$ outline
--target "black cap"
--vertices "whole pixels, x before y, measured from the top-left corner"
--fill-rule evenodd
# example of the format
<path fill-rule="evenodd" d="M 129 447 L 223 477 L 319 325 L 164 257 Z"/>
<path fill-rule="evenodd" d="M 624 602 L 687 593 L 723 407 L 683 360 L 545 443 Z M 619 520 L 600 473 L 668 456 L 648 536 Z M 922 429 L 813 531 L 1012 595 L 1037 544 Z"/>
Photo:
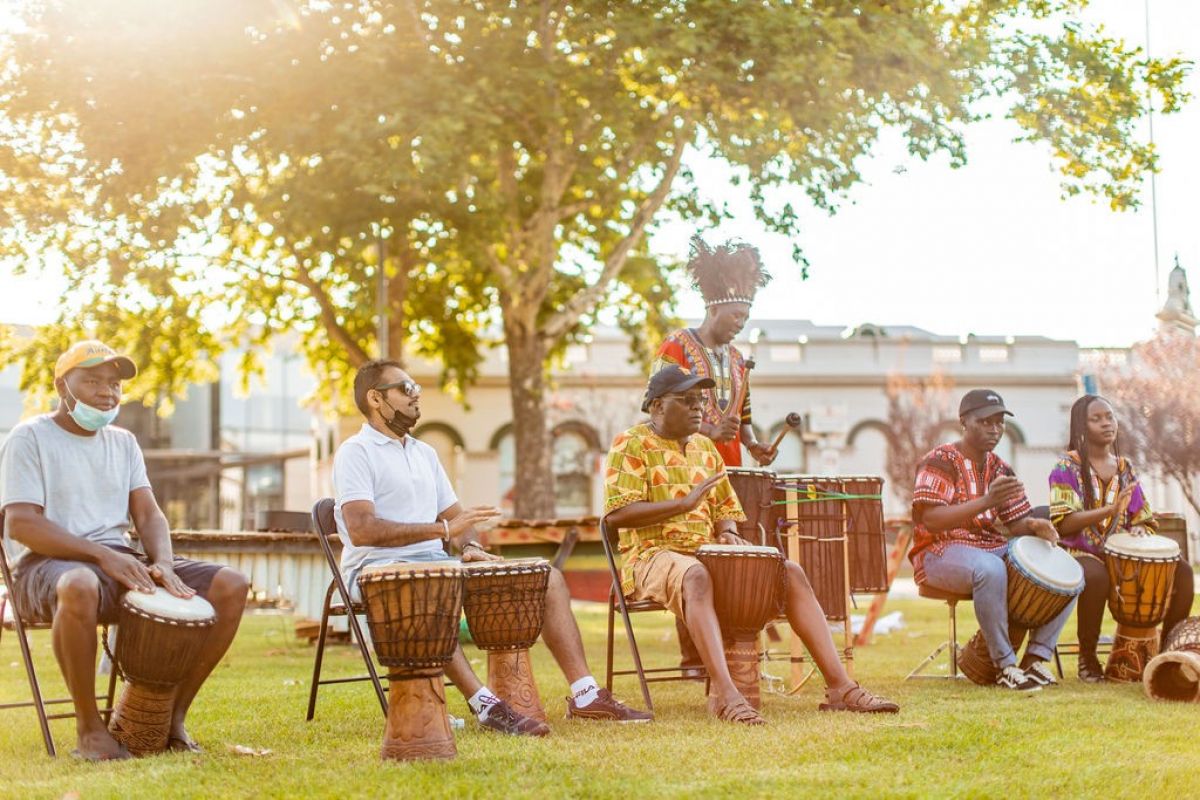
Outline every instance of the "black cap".
<path fill-rule="evenodd" d="M 678 366 L 672 364 L 662 368 L 650 378 L 641 408 L 642 412 L 648 412 L 650 404 L 653 400 L 673 392 L 683 392 L 695 387 L 706 388 L 711 388 L 715 386 L 715 382 L 710 378 L 697 375 L 687 372 Z"/>
<path fill-rule="evenodd" d="M 1014 416 L 1007 409 L 1001 396 L 993 390 L 987 389 L 975 389 L 966 393 L 960 401 L 959 416 L 987 417 L 999 413 Z"/>

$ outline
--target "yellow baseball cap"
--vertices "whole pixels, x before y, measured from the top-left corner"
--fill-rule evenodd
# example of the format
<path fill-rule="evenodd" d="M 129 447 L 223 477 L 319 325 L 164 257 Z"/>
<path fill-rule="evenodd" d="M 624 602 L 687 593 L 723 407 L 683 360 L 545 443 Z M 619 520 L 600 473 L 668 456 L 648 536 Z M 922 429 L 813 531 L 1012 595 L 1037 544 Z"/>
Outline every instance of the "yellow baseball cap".
<path fill-rule="evenodd" d="M 116 353 L 112 348 L 97 340 L 86 340 L 74 344 L 59 356 L 55 365 L 54 377 L 57 380 L 74 368 L 89 368 L 111 362 L 116 364 L 119 370 L 119 376 L 123 381 L 132 378 L 137 374 L 137 369 L 133 361 L 126 356 Z"/>

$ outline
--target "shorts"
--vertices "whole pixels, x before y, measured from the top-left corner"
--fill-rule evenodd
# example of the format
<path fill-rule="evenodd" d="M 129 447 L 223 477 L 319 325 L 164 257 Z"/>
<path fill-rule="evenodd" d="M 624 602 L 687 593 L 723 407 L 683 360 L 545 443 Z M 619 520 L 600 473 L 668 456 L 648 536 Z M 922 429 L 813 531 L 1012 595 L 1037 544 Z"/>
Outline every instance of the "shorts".
<path fill-rule="evenodd" d="M 91 570 L 100 581 L 98 614 L 98 622 L 110 624 L 116 622 L 120 599 L 127 589 L 105 573 L 96 563 L 57 559 L 30 552 L 19 561 L 14 578 L 15 589 L 20 595 L 30 622 L 48 623 L 53 621 L 57 603 L 57 583 L 65 573 L 81 567 Z M 214 576 L 222 569 L 223 565 L 196 561 L 175 557 L 172 566 L 179 578 L 207 600 Z M 104 545 L 115 551 L 135 556 L 145 564 L 150 564 L 145 555 L 131 548 L 123 546 Z"/>
<path fill-rule="evenodd" d="M 636 563 L 633 568 L 634 589 L 629 598 L 635 600 L 651 600 L 664 606 L 680 619 L 684 618 L 683 582 L 685 575 L 690 568 L 700 565 L 700 561 L 692 555 L 687 555 L 668 550 L 660 550 L 648 559 Z"/>

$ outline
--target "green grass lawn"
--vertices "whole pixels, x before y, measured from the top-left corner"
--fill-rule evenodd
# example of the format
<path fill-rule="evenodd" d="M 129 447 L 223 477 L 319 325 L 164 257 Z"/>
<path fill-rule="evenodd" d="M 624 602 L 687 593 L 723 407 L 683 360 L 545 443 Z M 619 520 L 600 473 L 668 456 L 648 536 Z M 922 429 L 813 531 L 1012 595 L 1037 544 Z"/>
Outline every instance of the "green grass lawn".
<path fill-rule="evenodd" d="M 0 711 L 0 798 L 59 797 L 363 797 L 712 797 L 817 796 L 840 797 L 1185 797 L 1200 794 L 1200 706 L 1151 703 L 1138 685 L 1086 686 L 1077 680 L 1070 660 L 1064 686 L 1028 695 L 946 681 L 902 682 L 903 675 L 945 636 L 945 606 L 926 600 L 892 602 L 887 610 L 903 610 L 908 627 L 857 651 L 857 673 L 864 684 L 902 703 L 900 715 L 872 717 L 820 714 L 821 680 L 815 679 L 796 696 L 766 695 L 767 728 L 742 729 L 705 716 L 701 684 L 660 684 L 654 691 L 658 719 L 649 725 L 623 727 L 563 720 L 565 683 L 542 645 L 533 652 L 541 691 L 554 731 L 546 740 L 513 739 L 483 732 L 471 721 L 458 735 L 456 761 L 413 764 L 381 763 L 378 756 L 383 720 L 366 683 L 324 687 L 313 723 L 303 721 L 313 650 L 293 639 L 291 617 L 248 616 L 229 655 L 202 691 L 191 716 L 189 729 L 207 750 L 201 755 L 172 754 L 123 763 L 91 764 L 45 757 L 32 709 Z M 648 660 L 660 663 L 674 659 L 673 626 L 666 615 L 644 614 L 634 618 Z M 8 632 L 0 642 L 0 698 L 6 701 L 28 696 L 16 642 Z M 600 606 L 578 611 L 594 670 L 602 681 L 605 617 Z M 44 682 L 53 693 L 62 690 L 46 632 L 37 632 L 33 640 Z M 344 645 L 330 649 L 327 676 L 354 674 L 356 654 Z M 72 722 L 51 723 L 62 753 L 72 749 Z M 639 699 L 635 679 L 623 678 L 615 689 L 630 702 Z M 969 609 L 960 610 L 960 642 L 975 629 Z M 448 689 L 451 712 L 466 716 L 465 700 Z M 270 749 L 265 756 L 236 755 L 234 745 Z M 628 664 L 627 651 L 620 639 L 618 653 Z M 1065 639 L 1074 639 L 1072 620 Z"/>

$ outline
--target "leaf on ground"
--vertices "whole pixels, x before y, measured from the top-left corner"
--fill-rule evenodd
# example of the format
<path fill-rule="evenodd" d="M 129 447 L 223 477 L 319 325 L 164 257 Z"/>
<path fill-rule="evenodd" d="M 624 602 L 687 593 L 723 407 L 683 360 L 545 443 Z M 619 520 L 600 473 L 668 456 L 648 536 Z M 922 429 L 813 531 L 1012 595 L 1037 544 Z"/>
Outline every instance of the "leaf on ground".
<path fill-rule="evenodd" d="M 289 678 L 283 680 L 283 685 L 288 686 L 294 686 L 301 685 L 302 681 L 298 679 Z"/>
<path fill-rule="evenodd" d="M 270 755 L 273 751 L 267 748 L 257 748 L 239 744 L 228 745 L 228 751 L 236 755 L 260 757 Z"/>

